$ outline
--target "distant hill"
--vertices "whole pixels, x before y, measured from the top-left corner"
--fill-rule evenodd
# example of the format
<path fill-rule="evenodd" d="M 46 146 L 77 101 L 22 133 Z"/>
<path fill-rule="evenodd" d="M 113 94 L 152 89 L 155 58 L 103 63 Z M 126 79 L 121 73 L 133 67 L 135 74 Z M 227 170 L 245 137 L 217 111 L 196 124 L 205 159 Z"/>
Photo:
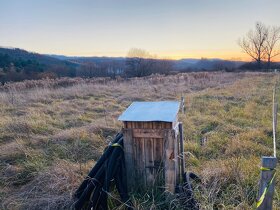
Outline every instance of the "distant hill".
<path fill-rule="evenodd" d="M 16 61 L 20 60 L 25 61 L 31 60 L 29 61 L 35 61 L 41 65 L 42 65 L 47 68 L 47 67 L 58 66 L 73 66 L 73 63 L 69 61 L 65 60 L 58 59 L 54 57 L 37 53 L 29 52 L 25 50 L 17 48 L 6 48 L 0 47 L 0 54 L 4 55 L 8 55 L 10 57 L 11 61 Z"/>
<path fill-rule="evenodd" d="M 25 79 L 34 79 L 41 78 L 46 76 L 50 77 L 65 76 L 75 76 L 75 70 L 78 65 L 70 61 L 58 59 L 47 55 L 38 54 L 38 53 L 29 52 L 25 50 L 17 48 L 6 48 L 0 47 L 0 82 L 13 81 L 19 81 Z"/>
<path fill-rule="evenodd" d="M 94 56 L 90 57 L 74 56 L 56 55 L 42 54 L 31 52 L 17 48 L 8 48 L 0 47 L 0 82 L 3 83 L 10 81 L 18 81 L 26 79 L 38 79 L 46 77 L 52 78 L 65 76 L 68 77 L 73 77 L 77 76 L 82 77 L 100 77 L 102 76 L 107 77 L 126 76 L 126 57 L 98 57 Z M 172 60 L 167 60 L 167 63 L 162 63 L 161 60 L 154 60 L 154 63 L 158 61 L 157 69 L 152 70 L 153 73 L 159 73 L 173 71 L 182 71 L 186 72 L 191 71 L 232 70 L 238 69 L 245 62 L 235 61 L 230 61 L 219 59 L 193 59 Z M 167 67 L 167 71 L 163 69 Z"/>
<path fill-rule="evenodd" d="M 123 62 L 125 61 L 125 57 L 108 57 L 104 56 L 100 57 L 94 56 L 87 57 L 79 56 L 73 56 L 55 55 L 51 55 L 53 54 L 47 56 L 49 56 L 63 61 L 67 61 L 77 63 L 81 63 L 79 64 L 86 63 L 94 63 L 111 62 L 113 61 L 118 62 Z"/>
<path fill-rule="evenodd" d="M 171 61 L 174 63 L 174 70 L 179 71 L 188 71 L 213 70 L 217 70 L 232 69 L 239 68 L 245 62 L 239 61 L 231 61 L 215 58 L 217 59 L 208 59 L 204 58 L 200 59 L 186 58 L 185 59 L 175 60 Z M 124 63 L 125 61 L 125 57 L 95 57 L 97 56 L 91 57 L 67 56 L 61 55 L 60 55 L 48 55 L 54 58 L 75 63 L 77 64 L 90 63 L 94 63 L 98 64 L 108 62 L 113 62 Z"/>
<path fill-rule="evenodd" d="M 232 70 L 237 69 L 245 62 L 239 61 L 231 61 L 220 59 L 211 59 L 204 58 L 200 59 L 183 59 L 175 61 L 175 68 L 180 71 L 195 71 L 208 70 L 206 71 L 213 70 Z"/>

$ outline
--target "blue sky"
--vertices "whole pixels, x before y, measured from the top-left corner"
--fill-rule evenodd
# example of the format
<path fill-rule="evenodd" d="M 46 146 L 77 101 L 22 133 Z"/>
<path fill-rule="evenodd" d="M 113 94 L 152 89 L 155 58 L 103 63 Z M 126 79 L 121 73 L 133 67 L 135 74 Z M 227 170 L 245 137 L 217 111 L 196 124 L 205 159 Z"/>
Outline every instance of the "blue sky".
<path fill-rule="evenodd" d="M 268 25 L 280 25 L 280 0 L 192 0 L 116 0 L 0 0 L 0 46 L 17 47 L 36 52 L 43 53 L 90 56 L 125 56 L 129 49 L 135 47 L 144 49 L 160 57 L 179 58 L 185 57 L 192 58 L 208 57 L 235 58 L 245 58 L 237 44 L 238 38 L 246 34 L 249 29 L 254 27 L 255 21 L 261 21 Z"/>

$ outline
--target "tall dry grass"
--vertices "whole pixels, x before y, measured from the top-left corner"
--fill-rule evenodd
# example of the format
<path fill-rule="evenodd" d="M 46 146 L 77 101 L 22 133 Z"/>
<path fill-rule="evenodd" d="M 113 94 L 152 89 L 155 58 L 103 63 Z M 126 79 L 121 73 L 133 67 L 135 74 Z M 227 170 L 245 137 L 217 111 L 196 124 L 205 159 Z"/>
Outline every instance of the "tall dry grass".
<path fill-rule="evenodd" d="M 272 88 L 278 76 L 273 74 L 265 73 L 239 73 L 205 72 L 203 73 L 189 73 L 167 76 L 155 75 L 145 78 L 121 79 L 111 80 L 107 78 L 91 79 L 69 78 L 41 80 L 6 84 L 0 87 L 0 174 L 0 201 L 2 209 L 69 209 L 73 203 L 72 194 L 94 163 L 102 153 L 108 143 L 121 128 L 122 124 L 116 119 L 121 113 L 132 101 L 167 100 L 179 100 L 183 94 L 186 102 L 186 114 L 179 114 L 184 127 L 187 169 L 195 172 L 201 176 L 202 184 L 194 184 L 196 197 L 202 209 L 252 209 L 256 198 L 260 159 L 261 155 L 270 155 L 272 146 L 271 135 L 272 131 L 271 119 Z M 176 199 L 170 204 L 164 203 L 161 195 L 156 192 L 147 192 L 146 196 L 130 195 L 137 209 L 152 209 L 181 208 Z M 112 195 L 110 209 L 122 209 L 115 206 L 117 195 Z M 279 200 L 276 195 L 274 200 L 276 208 L 280 208 Z M 204 146 L 200 146 L 201 138 L 206 139 Z M 275 191 L 280 189 L 279 181 Z"/>

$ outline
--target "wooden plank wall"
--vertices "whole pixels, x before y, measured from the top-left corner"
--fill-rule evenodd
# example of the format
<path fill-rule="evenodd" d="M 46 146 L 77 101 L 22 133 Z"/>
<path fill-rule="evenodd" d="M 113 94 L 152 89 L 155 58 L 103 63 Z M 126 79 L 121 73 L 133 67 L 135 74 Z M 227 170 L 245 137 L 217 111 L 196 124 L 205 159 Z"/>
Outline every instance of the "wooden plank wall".
<path fill-rule="evenodd" d="M 141 190 L 141 187 L 148 188 L 155 185 L 156 186 L 162 187 L 165 181 L 166 186 L 170 192 L 174 192 L 175 190 L 176 179 L 178 171 L 178 161 L 174 161 L 178 155 L 178 147 L 175 132 L 172 128 L 174 124 L 165 122 L 124 122 L 124 139 L 127 138 L 124 142 L 126 160 L 128 175 L 127 173 L 129 190 Z"/>

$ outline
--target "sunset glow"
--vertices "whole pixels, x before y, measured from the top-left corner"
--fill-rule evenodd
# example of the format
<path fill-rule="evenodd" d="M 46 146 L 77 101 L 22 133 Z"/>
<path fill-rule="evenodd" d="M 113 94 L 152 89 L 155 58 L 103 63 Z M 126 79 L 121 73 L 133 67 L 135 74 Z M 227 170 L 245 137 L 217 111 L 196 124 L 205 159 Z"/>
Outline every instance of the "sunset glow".
<path fill-rule="evenodd" d="M 188 58 L 199 58 L 203 57 L 228 59 L 251 60 L 240 49 L 236 41 L 250 30 L 258 20 L 270 25 L 279 25 L 280 15 L 279 11 L 280 1 L 276 0 L 268 0 L 269 4 L 261 0 L 233 1 L 215 0 L 216 1 L 165 0 L 150 1 L 146 0 L 140 1 L 122 0 L 118 1 L 112 0 L 85 0 L 81 1 L 69 0 L 54 1 L 28 0 L 23 1 L 19 0 L 0 0 L 0 46 L 16 47 L 39 53 L 68 55 L 75 56 L 126 56 L 129 49 L 135 47 L 143 49 L 160 57 L 175 59 Z"/>

